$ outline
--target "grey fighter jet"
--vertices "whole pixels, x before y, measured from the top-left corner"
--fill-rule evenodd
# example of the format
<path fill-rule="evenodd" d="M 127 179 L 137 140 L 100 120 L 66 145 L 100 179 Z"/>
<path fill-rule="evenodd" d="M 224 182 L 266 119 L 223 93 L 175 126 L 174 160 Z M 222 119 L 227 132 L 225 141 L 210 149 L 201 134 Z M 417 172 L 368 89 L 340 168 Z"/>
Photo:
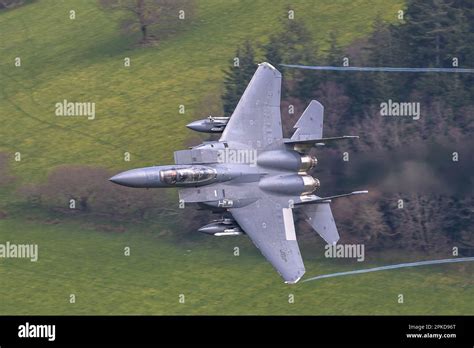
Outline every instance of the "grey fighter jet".
<path fill-rule="evenodd" d="M 269 63 L 261 63 L 254 75 L 230 118 L 209 118 L 191 123 L 188 127 L 197 131 L 213 133 L 222 131 L 219 141 L 210 141 L 194 147 L 174 153 L 175 164 L 135 169 L 120 173 L 110 178 L 112 182 L 130 187 L 147 188 L 178 187 L 180 203 L 189 204 L 193 203 L 221 214 L 222 218 L 200 228 L 198 231 L 216 236 L 226 236 L 246 234 L 287 283 L 294 284 L 306 273 L 296 238 L 293 214 L 293 209 L 300 209 L 308 222 L 329 245 L 337 243 L 339 236 L 330 207 L 331 199 L 368 192 L 360 191 L 327 197 L 319 197 L 313 193 L 320 187 L 320 181 L 307 173 L 317 164 L 317 159 L 307 153 L 311 147 L 342 139 L 358 138 L 355 136 L 323 138 L 323 106 L 313 99 L 294 126 L 295 131 L 291 138 L 283 138 L 280 111 L 281 73 Z"/>

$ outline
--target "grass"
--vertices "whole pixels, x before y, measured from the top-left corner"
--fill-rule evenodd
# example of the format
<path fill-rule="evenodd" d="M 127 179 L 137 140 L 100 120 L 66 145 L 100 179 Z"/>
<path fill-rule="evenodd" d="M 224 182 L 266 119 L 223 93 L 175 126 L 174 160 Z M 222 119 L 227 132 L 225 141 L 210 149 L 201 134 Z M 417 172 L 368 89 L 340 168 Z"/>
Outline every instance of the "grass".
<path fill-rule="evenodd" d="M 0 240 L 15 243 L 39 243 L 39 259 L 37 263 L 22 259 L 5 259 L 0 261 L 0 314 L 155 314 L 180 315 L 197 314 L 202 315 L 265 314 L 284 315 L 427 314 L 474 314 L 474 286 L 472 265 L 448 265 L 381 272 L 301 283 L 291 286 L 284 284 L 271 267 L 246 238 L 214 238 L 206 236 L 197 236 L 178 243 L 172 238 L 160 235 L 161 229 L 151 230 L 146 226 L 129 225 L 124 233 L 99 233 L 86 223 L 48 224 L 34 219 L 27 221 L 14 217 L 0 220 Z M 383 255 L 373 255 L 368 263 L 344 262 L 324 259 L 321 244 L 307 242 L 302 248 L 307 270 L 306 277 L 338 271 L 387 264 Z M 69 294 L 75 294 L 77 303 L 69 304 Z M 186 297 L 184 305 L 177 302 L 181 293 Z M 127 246 L 131 248 L 131 256 L 124 256 L 124 250 Z M 405 302 L 401 305 L 397 301 L 399 294 L 403 294 Z M 240 247 L 240 256 L 233 256 L 235 246 Z M 288 303 L 290 293 L 294 295 L 295 301 L 292 305 Z M 399 261 L 406 261 L 403 255 L 398 255 Z"/>

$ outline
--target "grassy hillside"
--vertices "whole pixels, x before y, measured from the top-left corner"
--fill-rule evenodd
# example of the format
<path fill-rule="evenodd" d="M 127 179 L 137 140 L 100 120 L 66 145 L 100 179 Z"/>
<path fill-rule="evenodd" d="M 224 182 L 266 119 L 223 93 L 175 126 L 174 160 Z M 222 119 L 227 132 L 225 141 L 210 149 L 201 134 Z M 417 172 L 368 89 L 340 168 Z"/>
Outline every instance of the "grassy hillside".
<path fill-rule="evenodd" d="M 75 163 L 106 166 L 119 169 L 172 161 L 172 151 L 184 146 L 184 140 L 192 133 L 183 126 L 191 120 L 206 116 L 218 106 L 222 79 L 222 69 L 226 67 L 237 46 L 247 39 L 253 42 L 264 42 L 269 34 L 279 30 L 280 18 L 287 16 L 286 8 L 289 1 L 249 1 L 205 0 L 199 1 L 196 16 L 179 34 L 162 42 L 156 47 L 141 48 L 136 45 L 137 37 L 121 33 L 118 27 L 121 14 L 98 10 L 96 1 L 71 1 L 63 2 L 43 0 L 0 14 L 0 117 L 2 124 L 0 131 L 0 151 L 22 152 L 22 161 L 14 163 L 14 169 L 26 180 L 42 179 L 48 170 L 56 165 Z M 295 18 L 304 18 L 319 44 L 324 47 L 329 31 L 336 31 L 342 43 L 346 43 L 369 32 L 372 21 L 378 13 L 393 20 L 403 1 L 337 1 L 322 0 L 309 2 L 294 1 Z M 54 104 L 65 99 L 72 101 L 96 102 L 96 119 L 56 117 Z M 132 154 L 132 163 L 123 163 L 123 154 L 126 150 Z M 131 68 L 123 67 L 124 57 L 131 57 Z M 21 57 L 22 66 L 18 68 L 13 65 L 15 57 Z M 179 104 L 185 105 L 187 112 L 183 115 L 178 113 Z M 76 10 L 76 20 L 69 20 L 70 9 Z"/>

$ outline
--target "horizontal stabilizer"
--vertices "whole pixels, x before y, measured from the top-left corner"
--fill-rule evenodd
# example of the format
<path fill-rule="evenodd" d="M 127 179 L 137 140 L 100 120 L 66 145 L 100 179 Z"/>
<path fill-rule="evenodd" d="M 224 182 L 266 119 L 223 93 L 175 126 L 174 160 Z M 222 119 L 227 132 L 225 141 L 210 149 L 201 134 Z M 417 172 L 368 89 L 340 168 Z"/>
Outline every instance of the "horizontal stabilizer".
<path fill-rule="evenodd" d="M 326 204 L 320 204 L 304 206 L 302 209 L 307 218 L 306 220 L 319 235 L 325 240 L 327 244 L 331 245 L 336 244 L 339 239 L 339 235 L 335 223 L 330 206 L 327 202 Z"/>
<path fill-rule="evenodd" d="M 360 137 L 358 136 L 349 136 L 345 135 L 345 136 L 334 137 L 320 138 L 316 138 L 305 140 L 293 140 L 293 137 L 290 139 L 285 140 L 285 143 L 290 144 L 324 144 L 328 142 L 336 141 L 337 140 L 357 139 Z"/>
<path fill-rule="evenodd" d="M 322 138 L 323 128 L 324 106 L 315 100 L 312 100 L 299 119 L 296 123 L 294 127 L 296 130 L 291 138 L 291 141 L 297 142 L 309 140 L 314 139 L 318 139 Z"/>
<path fill-rule="evenodd" d="M 350 193 L 343 194 L 330 196 L 326 197 L 319 197 L 315 195 L 311 195 L 303 196 L 305 198 L 300 200 L 302 201 L 294 204 L 304 204 L 325 203 L 329 203 L 334 199 L 345 197 L 362 194 L 368 194 L 368 190 L 363 190 L 361 191 L 354 191 Z"/>

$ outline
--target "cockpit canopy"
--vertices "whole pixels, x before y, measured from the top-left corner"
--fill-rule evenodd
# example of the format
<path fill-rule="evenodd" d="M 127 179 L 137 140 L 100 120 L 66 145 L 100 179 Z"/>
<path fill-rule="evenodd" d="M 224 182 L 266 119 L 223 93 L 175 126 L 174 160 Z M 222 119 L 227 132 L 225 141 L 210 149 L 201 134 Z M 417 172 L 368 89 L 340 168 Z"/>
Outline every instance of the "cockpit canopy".
<path fill-rule="evenodd" d="M 160 177 L 161 181 L 167 184 L 172 185 L 182 183 L 198 183 L 207 181 L 213 179 L 217 176 L 217 172 L 214 168 L 198 167 L 188 167 L 190 168 L 185 168 L 164 170 L 160 171 Z"/>

